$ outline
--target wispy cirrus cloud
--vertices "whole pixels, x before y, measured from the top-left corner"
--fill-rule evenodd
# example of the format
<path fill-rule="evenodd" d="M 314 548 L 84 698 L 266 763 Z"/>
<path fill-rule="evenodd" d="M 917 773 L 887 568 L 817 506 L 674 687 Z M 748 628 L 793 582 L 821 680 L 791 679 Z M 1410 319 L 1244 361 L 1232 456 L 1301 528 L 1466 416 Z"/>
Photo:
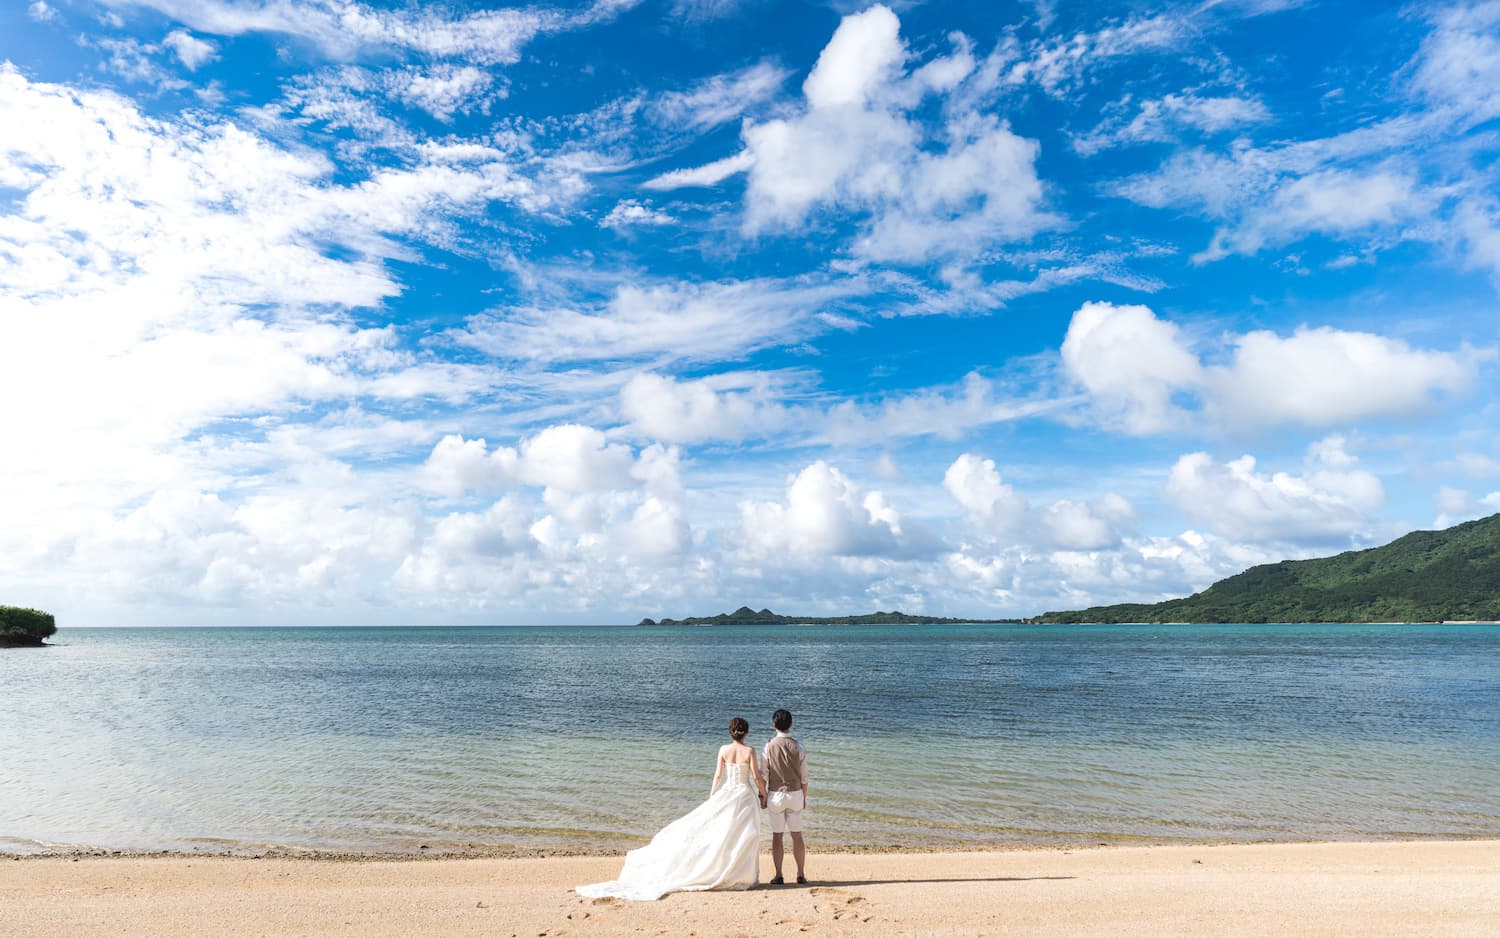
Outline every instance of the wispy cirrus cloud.
<path fill-rule="evenodd" d="M 0 379 L 5 395 L 21 394 L 43 375 L 69 390 L 4 416 L 7 431 L 48 443 L 34 452 L 43 460 L 105 438 L 119 454 L 169 446 L 214 422 L 242 415 L 294 412 L 305 403 L 354 398 L 463 397 L 493 380 L 458 364 L 434 363 L 413 352 L 392 326 L 358 326 L 351 311 L 378 307 L 404 289 L 387 262 L 412 256 L 414 245 L 447 238 L 438 218 L 459 216 L 496 202 L 520 206 L 539 193 L 494 153 L 456 155 L 434 148 L 418 166 L 379 169 L 349 184 L 332 182 L 333 163 L 312 152 L 288 149 L 230 123 L 179 123 L 148 117 L 119 95 L 33 82 L 8 65 L 0 69 L 0 119 L 10 130 L 0 144 L 0 183 L 17 194 L 0 219 L 0 342 L 29 353 Z M 92 460 L 79 460 L 73 469 L 91 473 Z"/>
<path fill-rule="evenodd" d="M 749 170 L 754 164 L 754 157 L 744 151 L 703 165 L 665 172 L 642 183 L 644 189 L 661 191 L 689 187 L 712 187 L 729 178 Z"/>
<path fill-rule="evenodd" d="M 685 90 L 665 92 L 654 99 L 649 108 L 652 119 L 665 126 L 700 132 L 732 122 L 776 97 L 791 74 L 788 69 L 769 61 L 762 61 L 738 70 L 712 76 Z"/>
<path fill-rule="evenodd" d="M 1003 71 L 1003 82 L 1012 85 L 1036 84 L 1049 94 L 1065 94 L 1089 72 L 1118 59 L 1166 50 L 1187 44 L 1201 29 L 1195 13 L 1173 10 L 1149 16 L 1138 16 L 1097 30 L 1078 32 L 1066 37 L 1035 39 L 1026 49 L 1007 52 L 1009 62 Z"/>
<path fill-rule="evenodd" d="M 639 0 L 599 0 L 579 11 L 543 7 L 518 7 L 462 13 L 435 7 L 383 9 L 351 0 L 240 2 L 236 0 L 102 0 L 116 10 L 151 9 L 202 33 L 225 36 L 264 32 L 289 36 L 308 42 L 329 58 L 348 59 L 370 52 L 397 50 L 431 57 L 461 58 L 478 65 L 508 65 L 518 61 L 522 47 L 539 35 L 587 27 L 613 18 Z"/>
<path fill-rule="evenodd" d="M 1198 262 L 1214 261 L 1232 254 L 1253 254 L 1266 247 L 1288 245 L 1317 233 L 1368 244 L 1376 240 L 1432 239 L 1431 231 L 1411 223 L 1430 216 L 1446 193 L 1422 183 L 1419 168 L 1399 148 L 1416 135 L 1434 129 L 1430 119 L 1398 119 L 1385 124 L 1318 141 L 1306 141 L 1261 149 L 1244 147 L 1221 155 L 1199 147 L 1173 154 L 1160 169 L 1124 179 L 1113 186 L 1114 193 L 1145 206 L 1196 210 L 1222 223 L 1208 247 L 1194 255 Z"/>
<path fill-rule="evenodd" d="M 1053 97 L 1066 98 L 1108 70 L 1132 61 L 1197 46 L 1205 38 L 1230 28 L 1242 20 L 1304 7 L 1308 0 L 1209 0 L 1191 5 L 1170 5 L 1158 12 L 1111 18 L 1090 28 L 1060 30 L 1052 28 L 1058 11 L 1055 2 L 1035 2 L 1042 35 L 1023 43 L 1015 39 L 999 44 L 984 66 L 988 81 L 1016 88 L 1034 87 Z M 1214 55 L 1192 65 L 1195 70 L 1213 69 Z"/>
<path fill-rule="evenodd" d="M 585 305 L 524 307 L 476 316 L 451 339 L 496 357 L 545 364 L 617 361 L 666 363 L 734 360 L 759 349 L 790 346 L 829 329 L 846 327 L 849 323 L 835 314 L 842 304 L 868 292 L 869 286 L 856 279 L 809 278 L 800 280 L 767 279 L 697 283 L 663 283 L 650 286 L 620 286 L 601 302 Z"/>
<path fill-rule="evenodd" d="M 350 162 L 369 155 L 370 150 L 414 151 L 437 142 L 414 127 L 413 112 L 419 112 L 450 125 L 457 116 L 489 114 L 493 105 L 507 94 L 507 87 L 485 68 L 441 62 L 419 65 L 379 68 L 345 65 L 326 67 L 286 80 L 277 99 L 247 111 L 248 117 L 269 128 L 282 121 L 300 126 L 351 131 L 355 140 L 341 142 L 338 155 Z M 449 139 L 448 145 L 460 142 L 498 152 L 490 141 L 482 137 L 464 141 Z"/>
<path fill-rule="evenodd" d="M 1422 42 L 1414 63 L 1410 89 L 1417 98 L 1450 114 L 1465 129 L 1500 114 L 1500 4 L 1482 2 L 1456 3 L 1424 9 L 1421 14 L 1433 27 Z"/>
<path fill-rule="evenodd" d="M 730 372 L 686 381 L 651 372 L 633 374 L 620 389 L 620 412 L 629 434 L 667 443 L 735 442 L 767 441 L 783 447 L 888 445 L 928 437 L 956 440 L 987 426 L 1056 414 L 1079 403 L 1075 398 L 1033 391 L 1022 392 L 1013 385 L 972 372 L 954 383 L 886 394 L 867 400 L 854 400 L 815 390 L 803 373 Z"/>
<path fill-rule="evenodd" d="M 1493 167 L 1465 155 L 1477 145 L 1473 129 L 1500 112 L 1499 97 L 1489 92 L 1500 75 L 1500 15 L 1491 3 L 1455 3 L 1421 13 L 1430 28 L 1408 64 L 1395 75 L 1405 108 L 1332 135 L 1285 139 L 1258 147 L 1240 138 L 1223 151 L 1197 145 L 1174 153 L 1158 168 L 1105 185 L 1108 190 L 1142 205 L 1196 211 L 1220 224 L 1207 247 L 1192 255 L 1200 263 L 1284 247 L 1319 237 L 1351 245 L 1368 256 L 1400 243 L 1425 242 L 1462 259 L 1465 264 L 1500 275 L 1490 244 L 1497 227 L 1485 206 L 1496 181 Z M 1131 133 L 1134 122 L 1123 127 L 1104 126 L 1079 140 L 1088 153 Z"/>
<path fill-rule="evenodd" d="M 1260 100 L 1233 95 L 1201 95 L 1194 92 L 1185 92 L 1137 102 L 1126 98 L 1111 108 L 1116 113 L 1087 133 L 1074 138 L 1073 146 L 1080 154 L 1091 155 L 1122 145 L 1176 141 L 1185 130 L 1210 134 L 1235 131 L 1270 120 L 1269 111 Z"/>

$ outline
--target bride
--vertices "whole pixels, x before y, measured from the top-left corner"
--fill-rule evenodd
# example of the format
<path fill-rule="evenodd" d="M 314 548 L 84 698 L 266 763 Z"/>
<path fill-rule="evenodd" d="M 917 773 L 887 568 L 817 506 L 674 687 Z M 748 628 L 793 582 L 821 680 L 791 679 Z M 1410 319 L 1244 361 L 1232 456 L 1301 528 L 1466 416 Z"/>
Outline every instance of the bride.
<path fill-rule="evenodd" d="M 766 786 L 756 760 L 755 751 L 743 743 L 750 729 L 745 719 L 737 716 L 728 723 L 732 742 L 721 747 L 709 798 L 685 816 L 667 825 L 645 846 L 628 852 L 618 880 L 577 887 L 577 893 L 592 898 L 607 897 L 650 901 L 674 891 L 743 890 L 758 884 L 760 835 L 760 809 L 766 800 Z"/>

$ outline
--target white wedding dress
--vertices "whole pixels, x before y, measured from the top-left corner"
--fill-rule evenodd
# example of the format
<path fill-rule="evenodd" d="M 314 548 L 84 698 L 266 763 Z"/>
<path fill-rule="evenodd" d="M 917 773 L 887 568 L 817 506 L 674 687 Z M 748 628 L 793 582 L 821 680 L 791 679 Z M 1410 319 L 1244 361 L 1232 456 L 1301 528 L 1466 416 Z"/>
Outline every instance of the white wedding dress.
<path fill-rule="evenodd" d="M 610 897 L 651 902 L 671 892 L 713 890 L 743 890 L 758 885 L 759 857 L 761 833 L 759 798 L 746 765 L 726 765 L 722 786 L 689 814 L 667 825 L 648 844 L 628 853 L 618 880 L 577 887 L 577 893 L 591 898 Z"/>

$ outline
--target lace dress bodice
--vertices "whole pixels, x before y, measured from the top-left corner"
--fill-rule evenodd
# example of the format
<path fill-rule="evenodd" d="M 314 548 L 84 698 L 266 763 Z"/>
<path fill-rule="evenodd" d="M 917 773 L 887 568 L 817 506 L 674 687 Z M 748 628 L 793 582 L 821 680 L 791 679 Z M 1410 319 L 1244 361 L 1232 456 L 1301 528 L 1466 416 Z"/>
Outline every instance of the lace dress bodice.
<path fill-rule="evenodd" d="M 750 786 L 751 782 L 748 764 L 726 764 L 723 779 L 721 785 L 725 787 Z"/>

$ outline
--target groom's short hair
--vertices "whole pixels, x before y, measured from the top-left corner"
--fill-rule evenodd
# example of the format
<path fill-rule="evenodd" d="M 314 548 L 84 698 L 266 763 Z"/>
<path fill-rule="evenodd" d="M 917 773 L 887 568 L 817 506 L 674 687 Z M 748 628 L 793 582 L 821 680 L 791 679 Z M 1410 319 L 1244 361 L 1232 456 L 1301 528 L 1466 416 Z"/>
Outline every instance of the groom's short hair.
<path fill-rule="evenodd" d="M 775 729 L 782 732 L 788 731 L 792 726 L 793 720 L 792 715 L 787 709 L 777 709 L 772 716 L 772 724 Z"/>

